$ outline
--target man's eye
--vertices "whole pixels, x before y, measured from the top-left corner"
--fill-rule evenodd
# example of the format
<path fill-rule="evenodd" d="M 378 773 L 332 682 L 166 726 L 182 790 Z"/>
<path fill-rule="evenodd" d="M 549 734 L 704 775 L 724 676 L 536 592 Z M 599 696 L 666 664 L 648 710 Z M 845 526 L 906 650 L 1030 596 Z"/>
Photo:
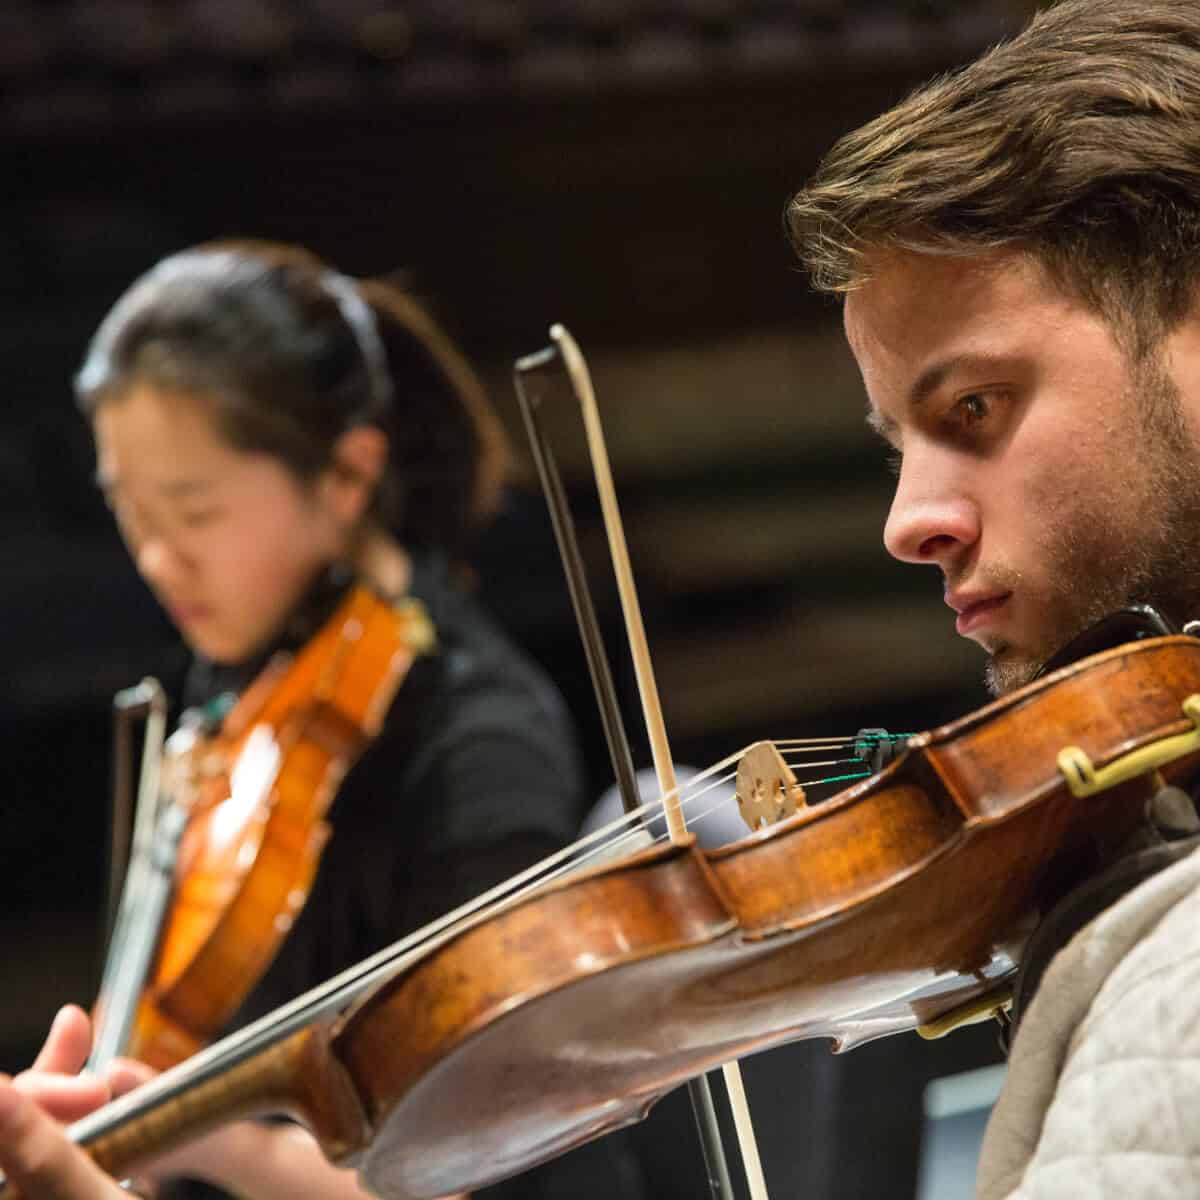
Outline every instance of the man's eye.
<path fill-rule="evenodd" d="M 973 425 L 986 418 L 990 409 L 988 396 L 984 393 L 970 393 L 960 398 L 956 405 L 961 420 L 967 425 Z"/>

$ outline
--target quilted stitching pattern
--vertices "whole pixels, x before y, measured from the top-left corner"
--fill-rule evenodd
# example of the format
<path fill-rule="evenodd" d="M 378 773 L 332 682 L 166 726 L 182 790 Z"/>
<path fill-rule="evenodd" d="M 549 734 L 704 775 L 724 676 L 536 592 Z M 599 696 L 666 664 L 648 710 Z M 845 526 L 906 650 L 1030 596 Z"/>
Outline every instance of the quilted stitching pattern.
<path fill-rule="evenodd" d="M 1200 1195 L 1200 851 L 1149 879 L 1082 930 L 1054 960 L 1015 1040 L 1006 1084 L 988 1128 L 979 1167 L 978 1200 L 1156 1200 Z"/>

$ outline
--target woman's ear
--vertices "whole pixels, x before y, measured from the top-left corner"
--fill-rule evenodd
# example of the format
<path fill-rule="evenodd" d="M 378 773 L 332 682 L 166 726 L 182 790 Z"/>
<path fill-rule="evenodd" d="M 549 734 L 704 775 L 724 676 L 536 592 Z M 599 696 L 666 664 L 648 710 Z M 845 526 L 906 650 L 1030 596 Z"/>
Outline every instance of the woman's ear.
<path fill-rule="evenodd" d="M 342 433 L 334 443 L 330 464 L 321 483 L 338 519 L 347 529 L 355 528 L 369 508 L 371 501 L 387 467 L 389 449 L 388 438 L 384 432 L 374 426 L 358 426 Z"/>

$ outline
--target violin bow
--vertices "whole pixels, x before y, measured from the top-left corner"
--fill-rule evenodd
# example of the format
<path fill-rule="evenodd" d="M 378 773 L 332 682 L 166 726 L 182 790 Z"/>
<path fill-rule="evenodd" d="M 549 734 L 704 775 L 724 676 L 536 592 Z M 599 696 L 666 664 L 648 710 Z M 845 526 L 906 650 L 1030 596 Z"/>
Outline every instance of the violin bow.
<path fill-rule="evenodd" d="M 554 347 L 516 362 L 516 388 L 538 468 L 547 497 L 594 684 L 598 693 L 605 731 L 626 810 L 638 803 L 628 748 L 616 704 L 611 678 L 600 641 L 562 489 L 537 424 L 533 401 L 523 386 L 523 374 L 545 365 L 555 353 L 560 358 L 581 411 L 593 473 L 598 492 L 648 737 L 670 838 L 677 845 L 689 839 L 678 792 L 677 783 L 598 410 L 588 367 L 579 346 L 563 325 L 555 324 L 549 331 Z M 722 1066 L 751 1200 L 769 1200 L 740 1069 L 735 1060 Z M 700 1076 L 688 1084 L 714 1197 L 732 1199 L 732 1190 L 706 1076 Z"/>

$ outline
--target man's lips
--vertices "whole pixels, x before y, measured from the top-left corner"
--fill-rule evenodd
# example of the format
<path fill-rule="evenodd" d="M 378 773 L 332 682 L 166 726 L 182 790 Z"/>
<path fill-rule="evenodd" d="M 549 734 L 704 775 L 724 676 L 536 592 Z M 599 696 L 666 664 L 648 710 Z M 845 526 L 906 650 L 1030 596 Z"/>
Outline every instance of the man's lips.
<path fill-rule="evenodd" d="M 998 594 L 976 596 L 947 594 L 946 603 L 958 613 L 956 621 L 956 630 L 960 636 L 968 636 L 992 620 L 998 610 L 1007 603 L 1011 593 L 996 593 Z"/>

